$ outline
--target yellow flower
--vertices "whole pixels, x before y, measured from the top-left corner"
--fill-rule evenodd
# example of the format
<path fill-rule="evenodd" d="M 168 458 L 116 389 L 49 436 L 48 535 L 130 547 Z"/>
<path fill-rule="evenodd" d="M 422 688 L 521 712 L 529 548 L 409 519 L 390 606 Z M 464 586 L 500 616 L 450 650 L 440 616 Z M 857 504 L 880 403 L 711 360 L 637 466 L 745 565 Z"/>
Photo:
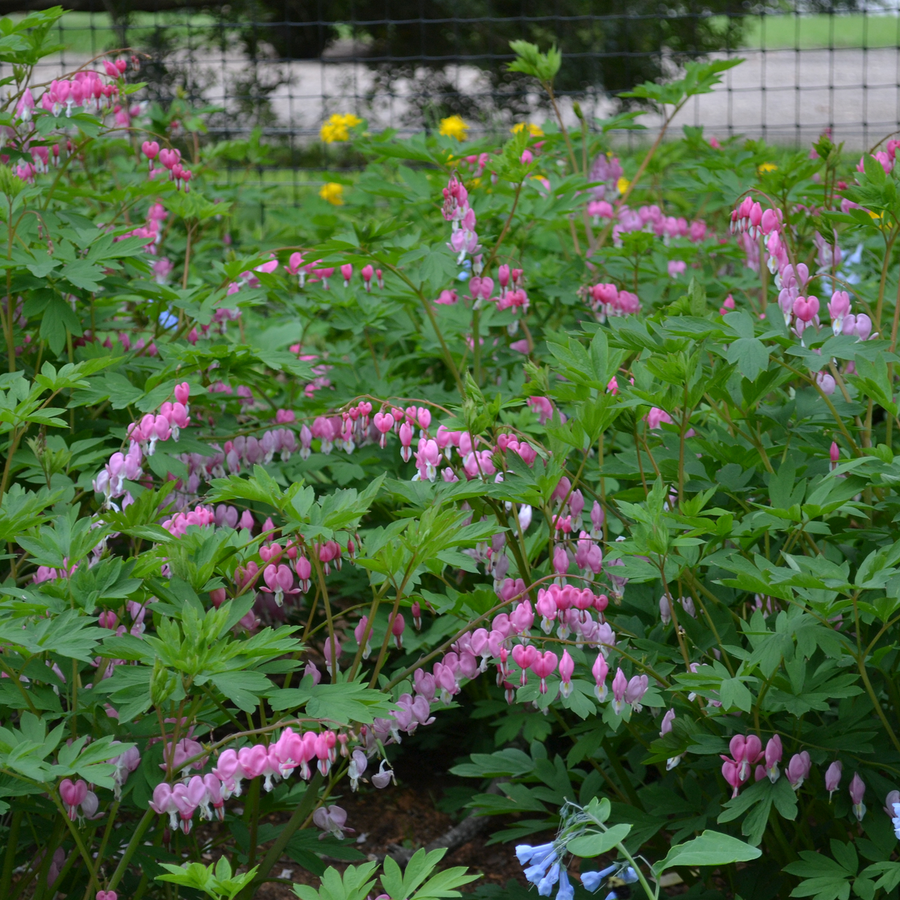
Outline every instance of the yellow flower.
<path fill-rule="evenodd" d="M 533 137 L 540 137 L 544 136 L 544 132 L 538 125 L 531 123 L 518 123 L 511 128 L 511 133 L 516 134 L 522 131 L 527 127 L 529 135 Z"/>
<path fill-rule="evenodd" d="M 757 170 L 759 175 L 769 172 L 778 170 L 778 166 L 775 164 L 770 162 L 766 162 L 759 165 Z"/>
<path fill-rule="evenodd" d="M 328 123 L 322 125 L 320 132 L 321 140 L 326 143 L 330 143 L 346 141 L 349 139 L 349 134 L 346 128 Z"/>
<path fill-rule="evenodd" d="M 889 227 L 885 219 L 884 211 L 877 213 L 870 210 L 866 210 L 876 226 L 883 230 Z"/>
<path fill-rule="evenodd" d="M 617 189 L 621 196 L 627 191 L 630 185 L 630 181 L 623 176 L 618 179 L 617 184 Z"/>
<path fill-rule="evenodd" d="M 334 114 L 321 127 L 320 134 L 322 141 L 326 143 L 343 142 L 348 141 L 350 136 L 349 129 L 361 124 L 362 120 L 353 114 Z"/>
<path fill-rule="evenodd" d="M 467 136 L 467 132 L 470 127 L 459 115 L 454 115 L 440 120 L 439 135 L 453 137 L 460 141 L 464 141 Z"/>
<path fill-rule="evenodd" d="M 330 182 L 323 185 L 319 192 L 321 198 L 334 205 L 343 205 L 343 185 L 334 182 Z"/>

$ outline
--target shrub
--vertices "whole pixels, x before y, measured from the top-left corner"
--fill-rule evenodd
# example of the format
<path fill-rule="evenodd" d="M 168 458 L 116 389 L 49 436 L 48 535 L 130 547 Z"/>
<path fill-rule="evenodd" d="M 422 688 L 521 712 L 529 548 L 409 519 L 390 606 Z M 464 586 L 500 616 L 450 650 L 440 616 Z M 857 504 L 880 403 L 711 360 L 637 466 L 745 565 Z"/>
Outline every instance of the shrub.
<path fill-rule="evenodd" d="M 900 226 L 892 140 L 853 167 L 825 135 L 808 154 L 705 139 L 699 129 L 620 163 L 609 139 L 633 114 L 567 132 L 558 122 L 516 130 L 504 146 L 459 141 L 466 129 L 401 141 L 348 122 L 346 136 L 372 161 L 361 175 L 308 195 L 301 214 L 255 246 L 214 177 L 215 148 L 202 152 L 175 115 L 156 110 L 149 127 L 130 60 L 113 60 L 31 92 L 30 78 L 59 10 L 4 21 L 0 58 L 12 67 L 0 182 L 6 292 L 2 313 L 0 533 L 5 544 L 0 630 L 0 810 L 3 838 L 0 896 L 150 896 L 182 888 L 214 897 L 252 897 L 284 853 L 322 878 L 321 888 L 297 887 L 301 898 L 362 898 L 375 889 L 377 865 L 363 861 L 340 874 L 321 857 L 357 859 L 335 791 L 390 787 L 392 747 L 463 701 L 490 724 L 498 749 L 457 764 L 457 775 L 501 783 L 470 802 L 476 812 L 511 816 L 494 840 L 517 840 L 527 879 L 563 899 L 612 884 L 658 896 L 663 871 L 675 868 L 693 896 L 891 896 L 900 882 L 894 851 L 899 818 L 896 662 L 897 580 L 894 364 L 900 314 L 893 265 Z M 452 898 L 472 878 L 421 849 L 404 870 L 385 860 L 380 886 L 392 898 Z M 671 114 L 693 94 L 712 89 L 726 64 L 688 65 L 681 80 L 632 92 Z M 520 42 L 515 68 L 551 90 L 561 58 Z"/>

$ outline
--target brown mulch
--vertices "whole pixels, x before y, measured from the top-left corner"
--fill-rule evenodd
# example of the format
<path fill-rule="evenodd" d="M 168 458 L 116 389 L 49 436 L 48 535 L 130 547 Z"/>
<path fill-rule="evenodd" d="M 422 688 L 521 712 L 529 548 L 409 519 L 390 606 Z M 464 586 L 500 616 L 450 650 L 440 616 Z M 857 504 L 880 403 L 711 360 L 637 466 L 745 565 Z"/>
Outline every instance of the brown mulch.
<path fill-rule="evenodd" d="M 404 754 L 395 769 L 400 784 L 380 791 L 368 786 L 353 794 L 348 791 L 334 802 L 347 811 L 347 826 L 355 829 L 358 849 L 369 857 L 382 856 L 399 846 L 415 849 L 423 847 L 443 835 L 469 812 L 460 806 L 453 816 L 437 807 L 446 787 L 463 783 L 435 767 L 418 755 L 411 758 Z M 484 877 L 461 888 L 466 892 L 486 883 L 504 886 L 510 878 L 527 885 L 511 843 L 488 844 L 491 835 L 511 824 L 502 817 L 491 817 L 487 828 L 475 839 L 447 854 L 441 862 L 441 868 L 463 866 Z M 283 875 L 294 883 L 318 886 L 319 878 L 285 857 L 273 870 L 273 876 Z M 289 884 L 268 883 L 256 895 L 257 900 L 297 900 Z M 337 860 L 325 861 L 342 872 L 350 863 Z M 474 788 L 474 782 L 466 786 Z"/>

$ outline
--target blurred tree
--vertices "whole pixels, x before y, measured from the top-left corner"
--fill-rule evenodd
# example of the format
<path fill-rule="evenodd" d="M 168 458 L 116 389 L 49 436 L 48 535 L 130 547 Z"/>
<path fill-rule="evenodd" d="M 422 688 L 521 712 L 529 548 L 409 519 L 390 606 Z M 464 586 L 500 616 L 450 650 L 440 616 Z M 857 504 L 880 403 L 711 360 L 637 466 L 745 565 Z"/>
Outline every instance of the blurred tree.
<path fill-rule="evenodd" d="M 255 86 L 256 61 L 273 55 L 285 59 L 331 58 L 362 61 L 375 72 L 369 94 L 397 90 L 407 103 L 410 125 L 455 113 L 472 118 L 493 118 L 502 108 L 519 114 L 544 99 L 527 91 L 526 80 L 506 72 L 505 63 L 512 59 L 508 41 L 521 38 L 545 47 L 555 43 L 563 52 L 563 65 L 555 83 L 559 94 L 616 94 L 644 81 L 665 78 L 686 60 L 739 47 L 747 18 L 766 13 L 834 13 L 885 5 L 886 0 L 774 0 L 764 5 L 757 0 L 377 0 L 231 0 L 225 3 L 208 0 L 67 0 L 67 8 L 109 13 L 125 46 L 135 12 L 184 10 L 212 13 L 219 24 L 205 33 L 223 54 L 243 51 L 250 68 L 242 84 L 251 114 L 281 82 Z M 58 0 L 0 0 L 0 12 L 47 7 Z M 481 70 L 482 79 L 460 78 L 459 65 Z M 169 48 L 153 47 L 150 56 L 162 61 Z M 171 39 L 160 31 L 154 42 L 165 45 Z M 163 84 L 171 74 L 160 71 L 157 79 Z"/>
<path fill-rule="evenodd" d="M 421 81 L 437 112 L 467 112 L 479 100 L 456 87 L 446 69 L 460 63 L 483 70 L 492 93 L 515 105 L 522 103 L 523 80 L 507 76 L 504 64 L 512 58 L 508 41 L 521 38 L 545 47 L 555 43 L 564 53 L 564 62 L 556 83 L 560 93 L 619 92 L 645 80 L 656 80 L 683 60 L 738 47 L 750 5 L 734 0 L 569 0 L 441 0 L 278 0 L 234 0 L 219 12 L 242 30 L 246 42 L 268 42 L 284 58 L 315 58 L 325 53 L 360 58 L 377 71 L 380 88 L 402 78 Z"/>

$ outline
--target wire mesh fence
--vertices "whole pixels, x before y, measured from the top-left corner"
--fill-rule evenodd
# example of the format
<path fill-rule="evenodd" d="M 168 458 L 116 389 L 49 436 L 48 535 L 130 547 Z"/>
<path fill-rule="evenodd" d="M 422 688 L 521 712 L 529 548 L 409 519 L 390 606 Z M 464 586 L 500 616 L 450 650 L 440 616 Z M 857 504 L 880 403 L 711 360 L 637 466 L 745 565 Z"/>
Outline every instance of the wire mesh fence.
<path fill-rule="evenodd" d="M 444 115 L 459 114 L 477 131 L 506 132 L 512 123 L 526 118 L 539 123 L 549 114 L 544 99 L 524 80 L 506 73 L 510 38 L 523 37 L 541 44 L 559 43 L 566 57 L 559 79 L 559 102 L 564 116 L 571 118 L 576 98 L 589 116 L 606 117 L 622 105 L 615 95 L 642 80 L 675 74 L 685 59 L 716 56 L 745 58 L 714 93 L 699 97 L 680 113 L 675 125 L 700 125 L 719 138 L 737 134 L 800 145 L 813 139 L 826 128 L 853 150 L 870 144 L 900 128 L 900 19 L 896 0 L 825 8 L 815 0 L 764 7 L 727 0 L 709 0 L 702 7 L 675 0 L 406 0 L 245 0 L 187 7 L 174 0 L 81 0 L 58 24 L 59 53 L 44 62 L 38 76 L 46 81 L 106 51 L 128 47 L 140 56 L 149 99 L 167 102 L 177 97 L 205 110 L 210 134 L 218 138 L 246 138 L 256 131 L 262 141 L 279 152 L 275 166 L 259 165 L 261 182 L 279 170 L 319 170 L 331 161 L 318 139 L 322 122 L 333 113 L 354 113 L 367 119 L 372 130 L 392 127 L 404 132 L 433 127 Z M 15 14 L 16 2 L 0 2 L 0 11 Z M 660 121 L 651 114 L 643 119 L 651 133 Z"/>

